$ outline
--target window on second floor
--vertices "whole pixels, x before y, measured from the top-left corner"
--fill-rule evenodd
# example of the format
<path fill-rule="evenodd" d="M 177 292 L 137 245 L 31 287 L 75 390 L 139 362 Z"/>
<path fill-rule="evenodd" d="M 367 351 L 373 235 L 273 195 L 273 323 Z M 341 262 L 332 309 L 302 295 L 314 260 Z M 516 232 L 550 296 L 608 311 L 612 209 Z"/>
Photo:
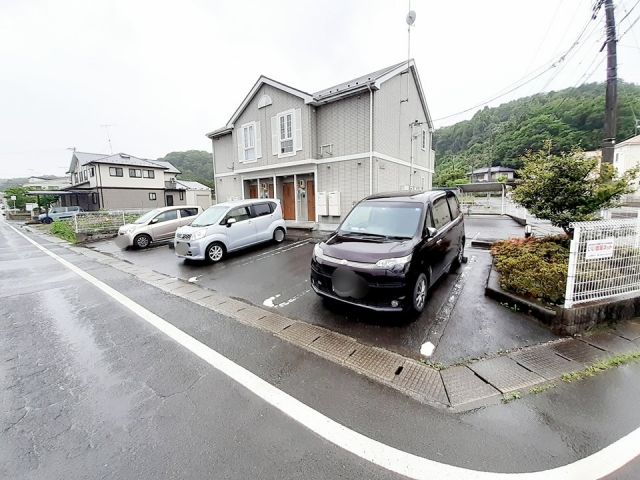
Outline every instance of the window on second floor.
<path fill-rule="evenodd" d="M 94 177 L 95 175 L 95 167 L 91 167 L 89 171 L 90 175 L 90 177 Z"/>
<path fill-rule="evenodd" d="M 282 154 L 288 154 L 294 152 L 293 137 L 293 112 L 287 112 L 278 116 L 278 120 L 280 132 L 279 153 Z"/>
<path fill-rule="evenodd" d="M 155 174 L 154 170 L 143 170 L 142 173 L 142 177 L 145 178 L 153 179 L 155 178 Z"/>
<path fill-rule="evenodd" d="M 421 133 L 421 148 L 422 150 L 426 150 L 427 148 L 427 131 L 423 129 Z"/>
<path fill-rule="evenodd" d="M 243 134 L 244 150 L 243 161 L 252 161 L 256 159 L 255 150 L 255 124 L 251 123 L 243 127 Z"/>
<path fill-rule="evenodd" d="M 134 178 L 142 178 L 142 170 L 138 169 L 129 169 L 129 177 Z"/>
<path fill-rule="evenodd" d="M 123 168 L 119 167 L 109 167 L 109 172 L 110 176 L 119 177 L 123 177 Z"/>

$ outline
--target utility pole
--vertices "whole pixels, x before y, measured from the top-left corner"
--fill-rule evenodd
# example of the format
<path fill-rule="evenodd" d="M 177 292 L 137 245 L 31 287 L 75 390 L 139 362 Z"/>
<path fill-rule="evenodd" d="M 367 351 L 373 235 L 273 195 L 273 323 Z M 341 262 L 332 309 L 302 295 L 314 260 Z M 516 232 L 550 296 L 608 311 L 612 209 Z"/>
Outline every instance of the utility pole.
<path fill-rule="evenodd" d="M 617 114 L 617 56 L 616 35 L 613 0 L 604 0 L 606 20 L 607 67 L 607 77 L 605 107 L 604 134 L 602 145 L 602 162 L 605 163 L 613 164 L 616 132 Z"/>

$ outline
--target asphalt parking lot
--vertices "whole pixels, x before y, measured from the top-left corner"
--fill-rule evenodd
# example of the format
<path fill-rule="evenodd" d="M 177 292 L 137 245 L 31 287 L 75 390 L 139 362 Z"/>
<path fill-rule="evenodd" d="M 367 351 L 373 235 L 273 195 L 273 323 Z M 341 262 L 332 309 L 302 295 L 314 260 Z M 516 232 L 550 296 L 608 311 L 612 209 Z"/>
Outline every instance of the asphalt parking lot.
<path fill-rule="evenodd" d="M 419 359 L 421 349 L 426 342 L 431 342 L 435 347 L 431 360 L 448 364 L 469 358 L 486 356 L 500 351 L 544 342 L 555 338 L 547 329 L 524 315 L 509 310 L 484 296 L 484 286 L 491 260 L 489 252 L 468 247 L 473 238 L 503 238 L 522 235 L 522 228 L 509 218 L 494 216 L 471 216 L 466 218 L 467 253 L 468 261 L 457 273 L 447 275 L 433 289 L 426 309 L 418 319 L 409 323 L 394 315 L 373 313 L 365 310 L 325 304 L 311 289 L 309 283 L 309 263 L 314 244 L 310 240 L 288 241 L 283 244 L 259 246 L 231 255 L 219 265 L 181 261 L 166 244 L 145 250 L 121 250 L 110 240 L 91 244 L 90 248 L 107 253 L 165 274 L 192 281 L 226 295 L 277 311 L 283 315 L 325 327 L 353 337 L 365 343 L 389 349 Z"/>

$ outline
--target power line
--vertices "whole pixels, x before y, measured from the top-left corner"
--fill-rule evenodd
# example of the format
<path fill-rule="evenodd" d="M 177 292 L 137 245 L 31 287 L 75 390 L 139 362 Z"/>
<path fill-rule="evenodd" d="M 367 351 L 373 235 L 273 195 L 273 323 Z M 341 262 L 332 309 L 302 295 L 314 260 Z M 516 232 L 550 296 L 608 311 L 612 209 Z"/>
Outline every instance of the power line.
<path fill-rule="evenodd" d="M 631 9 L 627 11 L 625 8 L 626 14 L 620 19 L 619 24 L 627 18 L 630 14 L 637 6 L 639 3 L 640 5 L 640 0 L 638 0 L 631 8 Z"/>
<path fill-rule="evenodd" d="M 640 14 L 631 24 L 628 29 L 619 36 L 617 40 L 619 41 L 621 39 L 631 30 L 640 19 Z"/>

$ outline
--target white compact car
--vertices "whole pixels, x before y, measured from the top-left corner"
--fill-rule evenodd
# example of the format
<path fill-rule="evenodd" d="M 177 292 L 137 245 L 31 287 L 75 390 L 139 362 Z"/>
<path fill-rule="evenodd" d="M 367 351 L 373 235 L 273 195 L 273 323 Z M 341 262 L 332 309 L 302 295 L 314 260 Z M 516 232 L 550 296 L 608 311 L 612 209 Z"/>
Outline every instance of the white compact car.
<path fill-rule="evenodd" d="M 132 246 L 141 249 L 147 248 L 151 243 L 170 239 L 174 236 L 176 229 L 182 226 L 190 224 L 202 210 L 199 206 L 178 206 L 158 208 L 146 213 L 140 217 L 133 223 L 124 225 L 120 227 L 115 242 L 120 248 L 126 248 Z"/>
<path fill-rule="evenodd" d="M 189 226 L 179 228 L 175 234 L 175 253 L 179 258 L 199 260 L 205 260 L 212 263 L 220 262 L 227 253 L 260 243 L 271 241 L 279 243 L 285 239 L 286 227 L 279 199 L 254 199 L 221 203 L 209 208 L 195 219 Z"/>

